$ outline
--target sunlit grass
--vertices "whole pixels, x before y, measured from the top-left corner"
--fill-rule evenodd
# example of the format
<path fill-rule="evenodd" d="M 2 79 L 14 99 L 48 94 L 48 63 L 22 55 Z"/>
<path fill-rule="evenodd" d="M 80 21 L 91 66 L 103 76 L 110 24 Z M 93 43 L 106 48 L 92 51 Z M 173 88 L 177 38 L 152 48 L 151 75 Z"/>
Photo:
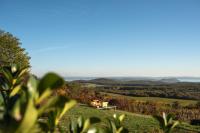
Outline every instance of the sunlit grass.
<path fill-rule="evenodd" d="M 64 126 L 67 130 L 68 126 L 67 122 L 68 123 L 70 119 L 75 119 L 82 115 L 82 116 L 86 118 L 94 116 L 101 118 L 101 120 L 105 123 L 100 126 L 105 126 L 106 120 L 106 118 L 112 118 L 112 116 L 114 113 L 121 114 L 126 114 L 126 117 L 123 123 L 123 126 L 127 128 L 131 133 L 135 133 L 152 132 L 158 132 L 159 128 L 159 125 L 157 121 L 151 116 L 145 115 L 141 115 L 127 112 L 123 111 L 107 110 L 100 110 L 93 108 L 90 107 L 77 105 L 76 107 L 67 112 L 63 119 L 62 118 L 61 125 Z M 188 124 L 184 123 L 185 124 L 178 126 L 182 129 L 178 129 L 178 131 L 180 131 L 183 133 L 195 133 L 200 132 L 200 127 L 198 126 L 192 126 Z M 184 128 L 186 129 L 183 129 Z"/>

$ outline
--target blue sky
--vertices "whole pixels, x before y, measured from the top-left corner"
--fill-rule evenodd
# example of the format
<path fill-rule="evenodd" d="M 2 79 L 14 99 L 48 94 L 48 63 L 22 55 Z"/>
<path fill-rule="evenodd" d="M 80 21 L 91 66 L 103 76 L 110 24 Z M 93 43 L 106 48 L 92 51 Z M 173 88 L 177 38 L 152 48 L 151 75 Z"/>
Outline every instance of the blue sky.
<path fill-rule="evenodd" d="M 32 72 L 39 76 L 48 71 L 54 71 L 66 76 L 200 76 L 200 1 L 196 0 L 106 0 L 0 0 L 0 28 L 11 33 L 20 38 L 22 45 L 27 51 L 31 57 Z"/>

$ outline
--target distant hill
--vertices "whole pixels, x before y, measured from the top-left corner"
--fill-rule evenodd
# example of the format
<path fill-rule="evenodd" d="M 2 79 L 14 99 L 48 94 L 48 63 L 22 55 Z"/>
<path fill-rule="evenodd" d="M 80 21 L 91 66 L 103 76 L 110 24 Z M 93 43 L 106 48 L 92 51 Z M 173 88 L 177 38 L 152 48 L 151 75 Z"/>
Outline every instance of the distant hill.
<path fill-rule="evenodd" d="M 140 80 L 142 79 L 138 80 L 137 79 L 131 80 L 122 80 L 118 79 L 106 78 L 95 78 L 97 79 L 87 80 L 77 80 L 72 82 L 85 83 L 90 83 L 102 85 L 152 85 L 150 84 L 154 85 L 167 84 L 171 83 L 175 83 L 180 82 L 178 79 L 174 78 L 168 78 L 157 80 L 151 80 L 145 79 L 147 80 Z"/>
<path fill-rule="evenodd" d="M 72 82 L 84 83 L 88 83 L 101 84 L 102 85 L 103 83 L 103 85 L 107 84 L 105 85 L 112 84 L 119 84 L 122 82 L 117 80 L 106 78 L 96 78 L 98 79 L 86 80 L 77 80 Z"/>
<path fill-rule="evenodd" d="M 90 80 L 90 82 L 92 82 L 102 84 L 114 84 L 122 82 L 121 81 L 107 78 L 98 78 L 96 79 Z"/>
<path fill-rule="evenodd" d="M 181 81 L 175 78 L 165 78 L 158 81 L 161 81 L 159 82 L 168 83 L 176 83 Z"/>
<path fill-rule="evenodd" d="M 179 82 L 199 82 L 200 84 L 200 77 L 65 77 L 65 80 L 70 82 L 71 81 L 84 81 L 97 80 L 95 79 L 100 80 L 114 80 L 114 82 L 118 81 L 125 82 L 139 82 L 137 81 L 149 82 L 153 81 L 158 82 L 171 83 L 176 82 L 174 83 Z"/>

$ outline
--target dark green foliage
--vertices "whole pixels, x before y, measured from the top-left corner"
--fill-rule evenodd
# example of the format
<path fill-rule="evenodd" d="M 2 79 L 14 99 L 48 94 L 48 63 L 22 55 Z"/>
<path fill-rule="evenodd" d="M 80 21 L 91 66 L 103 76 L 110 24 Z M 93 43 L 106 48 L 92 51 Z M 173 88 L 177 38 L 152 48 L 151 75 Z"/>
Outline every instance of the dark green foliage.
<path fill-rule="evenodd" d="M 30 66 L 29 62 L 30 58 L 27 53 L 26 53 L 24 48 L 21 48 L 21 44 L 18 38 L 15 37 L 11 34 L 7 32 L 0 30 L 0 66 L 10 66 L 12 64 L 16 64 L 21 68 L 25 68 Z"/>
<path fill-rule="evenodd" d="M 199 100 L 200 98 L 200 83 L 189 83 L 185 82 L 169 83 L 154 81 L 125 81 L 109 79 L 104 79 L 100 78 L 102 79 L 97 79 L 86 81 L 77 81 L 75 82 L 84 83 L 90 83 L 95 84 L 97 85 L 97 89 L 102 91 L 114 93 L 121 94 L 129 96 L 135 96 L 154 97 L 163 97 L 168 98 L 187 99 L 194 99 Z"/>
<path fill-rule="evenodd" d="M 4 100 L 5 109 L 6 108 L 7 108 L 10 97 L 16 96 L 15 95 L 19 92 L 20 92 L 22 88 L 23 80 L 25 80 L 25 78 L 24 78 L 28 71 L 28 69 L 27 68 L 21 69 L 16 65 L 13 65 L 9 67 L 1 67 L 0 70 L 0 91 L 2 96 Z"/>
<path fill-rule="evenodd" d="M 4 100 L 6 104 L 3 113 L 4 117 L 0 121 L 0 130 L 3 132 L 25 133 L 34 132 L 40 132 L 47 131 L 54 132 L 58 125 L 60 120 L 67 110 L 74 106 L 76 102 L 65 97 L 61 96 L 52 96 L 54 89 L 58 88 L 64 85 L 64 80 L 60 77 L 54 73 L 50 73 L 46 75 L 38 82 L 33 76 L 29 76 L 29 77 L 26 83 L 22 82 L 22 75 L 24 72 L 24 70 L 18 70 L 16 67 L 12 66 L 11 69 L 6 68 L 2 68 L 1 81 L 2 81 L 1 88 L 1 93 L 5 91 L 6 96 Z M 45 115 L 49 117 L 46 121 L 38 121 Z M 16 85 L 19 86 L 16 90 Z"/>

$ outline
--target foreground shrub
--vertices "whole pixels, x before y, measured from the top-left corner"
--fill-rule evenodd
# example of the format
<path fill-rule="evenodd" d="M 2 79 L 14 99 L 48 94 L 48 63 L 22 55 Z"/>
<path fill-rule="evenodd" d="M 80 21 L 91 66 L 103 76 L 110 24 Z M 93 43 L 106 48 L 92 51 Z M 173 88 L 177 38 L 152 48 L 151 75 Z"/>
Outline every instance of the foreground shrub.
<path fill-rule="evenodd" d="M 34 132 L 51 131 L 51 132 L 55 131 L 59 123 L 59 121 L 65 113 L 68 110 L 75 105 L 76 102 L 65 97 L 61 96 L 52 96 L 53 92 L 56 88 L 61 87 L 65 83 L 63 79 L 57 75 L 53 73 L 49 73 L 44 76 L 39 82 L 33 76 L 29 76 L 27 82 L 24 84 L 21 79 L 23 74 L 25 70 L 17 70 L 17 68 L 12 65 L 11 69 L 6 68 L 2 68 L 1 75 L 1 93 L 4 99 L 4 111 L 3 117 L 0 121 L 0 130 L 3 132 L 25 133 Z M 45 115 L 48 117 L 47 121 L 40 121 L 39 118 L 43 118 L 41 117 Z"/>
<path fill-rule="evenodd" d="M 93 118 L 84 119 L 81 117 L 76 121 L 71 121 L 69 131 L 63 130 L 59 123 L 64 114 L 71 108 L 76 104 L 76 102 L 67 98 L 66 96 L 58 95 L 54 95 L 55 90 L 63 86 L 65 82 L 61 77 L 54 73 L 49 73 L 39 80 L 37 80 L 34 76 L 30 75 L 26 75 L 25 79 L 25 73 L 27 73 L 27 69 L 19 69 L 14 65 L 10 67 L 5 67 L 1 68 L 0 77 L 1 84 L 0 89 L 4 101 L 3 116 L 0 120 L 0 132 L 17 133 L 24 133 L 47 132 L 54 132 L 61 131 L 59 132 L 82 133 L 117 133 L 121 133 L 125 129 L 120 125 L 125 115 L 118 116 L 114 115 L 114 121 L 109 120 L 110 125 L 105 130 L 100 128 L 95 127 L 91 128 L 91 125 L 100 122 L 100 119 L 92 117 Z"/>

